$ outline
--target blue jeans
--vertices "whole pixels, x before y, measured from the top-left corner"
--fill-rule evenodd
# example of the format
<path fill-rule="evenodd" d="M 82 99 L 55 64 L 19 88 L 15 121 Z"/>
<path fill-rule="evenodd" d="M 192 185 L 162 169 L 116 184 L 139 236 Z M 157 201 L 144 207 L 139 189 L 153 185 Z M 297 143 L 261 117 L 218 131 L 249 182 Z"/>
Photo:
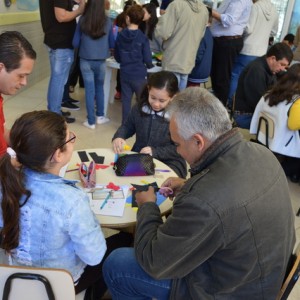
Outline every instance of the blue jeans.
<path fill-rule="evenodd" d="M 235 61 L 231 75 L 230 90 L 229 88 L 228 103 L 229 107 L 232 107 L 232 100 L 237 88 L 238 82 L 239 77 L 244 68 L 252 61 L 256 58 L 258 57 L 254 56 L 251 56 L 247 55 L 239 54 L 236 59 Z"/>
<path fill-rule="evenodd" d="M 104 262 L 103 269 L 103 273 L 104 279 L 114 300 L 140 300 L 156 298 L 157 300 L 169 299 L 172 282 L 172 280 L 157 280 L 148 275 L 140 266 L 136 260 L 133 248 L 120 248 L 113 251 Z"/>
<path fill-rule="evenodd" d="M 61 104 L 63 96 L 64 91 L 64 87 L 68 79 L 69 75 L 70 68 L 72 64 L 74 56 L 73 49 L 52 49 L 47 46 L 49 56 L 51 72 L 47 95 L 48 107 L 47 105 L 48 110 L 61 114 Z"/>
<path fill-rule="evenodd" d="M 104 90 L 103 85 L 104 87 L 105 71 L 105 60 L 88 60 L 80 58 L 80 67 L 84 83 L 85 89 L 85 96 L 87 115 L 88 123 L 91 125 L 95 124 L 95 101 L 96 103 L 96 116 L 101 117 L 99 116 L 104 116 Z"/>
<path fill-rule="evenodd" d="M 122 124 L 124 124 L 128 116 L 131 109 L 131 102 L 133 94 L 135 93 L 137 99 L 139 98 L 141 93 L 147 82 L 146 78 L 136 79 L 129 78 L 121 72 L 120 77 L 121 86 L 122 112 Z"/>
<path fill-rule="evenodd" d="M 178 86 L 180 91 L 184 90 L 187 86 L 188 76 L 188 74 L 183 74 L 175 72 L 173 72 L 177 78 L 178 82 Z"/>
<path fill-rule="evenodd" d="M 248 129 L 250 129 L 250 126 L 252 118 L 253 115 L 246 115 L 234 114 L 233 117 L 239 128 Z"/>

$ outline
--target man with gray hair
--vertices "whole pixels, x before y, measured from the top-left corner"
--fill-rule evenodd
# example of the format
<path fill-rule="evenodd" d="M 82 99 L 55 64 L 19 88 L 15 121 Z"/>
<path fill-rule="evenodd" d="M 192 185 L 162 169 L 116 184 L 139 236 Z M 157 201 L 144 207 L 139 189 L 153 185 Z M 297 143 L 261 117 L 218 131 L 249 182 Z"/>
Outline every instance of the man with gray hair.
<path fill-rule="evenodd" d="M 156 194 L 151 186 L 146 192 L 136 192 L 136 198 L 139 208 L 137 214 L 137 222 L 134 248 L 122 248 L 115 251 L 105 261 L 103 270 L 105 280 L 115 300 L 154 298 L 162 299 L 275 299 L 283 280 L 289 258 L 292 252 L 295 240 L 294 227 L 294 220 L 286 177 L 279 163 L 269 150 L 260 145 L 244 140 L 236 128 L 232 128 L 227 112 L 222 103 L 205 89 L 193 87 L 185 90 L 176 96 L 170 105 L 170 133 L 179 153 L 191 165 L 191 178 L 186 181 L 179 178 L 170 178 L 162 185 L 173 190 L 174 202 L 172 212 L 165 222 L 161 219 L 160 210 L 156 203 Z"/>

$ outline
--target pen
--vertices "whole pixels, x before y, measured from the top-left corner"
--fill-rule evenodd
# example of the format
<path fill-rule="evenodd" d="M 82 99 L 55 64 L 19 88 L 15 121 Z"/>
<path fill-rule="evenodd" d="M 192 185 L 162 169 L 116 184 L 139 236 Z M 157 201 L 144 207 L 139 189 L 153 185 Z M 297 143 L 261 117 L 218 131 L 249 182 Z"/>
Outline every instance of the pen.
<path fill-rule="evenodd" d="M 162 172 L 170 172 L 170 170 L 164 169 L 155 169 L 155 171 Z"/>
<path fill-rule="evenodd" d="M 77 168 L 73 169 L 70 169 L 65 172 L 71 172 L 80 170 Z"/>
<path fill-rule="evenodd" d="M 111 192 L 109 192 L 105 199 L 104 200 L 104 201 L 101 206 L 100 209 L 101 211 L 107 203 L 109 198 L 110 198 L 111 194 Z"/>

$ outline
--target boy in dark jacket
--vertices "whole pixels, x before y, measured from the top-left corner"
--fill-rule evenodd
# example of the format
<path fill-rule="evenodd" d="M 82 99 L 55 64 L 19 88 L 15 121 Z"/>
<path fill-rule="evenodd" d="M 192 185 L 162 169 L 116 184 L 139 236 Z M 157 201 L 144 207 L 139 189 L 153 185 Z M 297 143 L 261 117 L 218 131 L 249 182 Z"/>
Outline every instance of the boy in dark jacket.
<path fill-rule="evenodd" d="M 122 123 L 123 125 L 131 109 L 131 99 L 134 92 L 138 98 L 143 87 L 146 83 L 147 77 L 147 68 L 152 68 L 152 57 L 148 39 L 138 28 L 144 17 L 144 12 L 141 6 L 137 5 L 134 5 L 127 10 L 126 17 L 127 28 L 121 31 L 117 37 L 114 54 L 116 61 L 120 63 L 120 77 L 121 83 L 122 105 Z"/>

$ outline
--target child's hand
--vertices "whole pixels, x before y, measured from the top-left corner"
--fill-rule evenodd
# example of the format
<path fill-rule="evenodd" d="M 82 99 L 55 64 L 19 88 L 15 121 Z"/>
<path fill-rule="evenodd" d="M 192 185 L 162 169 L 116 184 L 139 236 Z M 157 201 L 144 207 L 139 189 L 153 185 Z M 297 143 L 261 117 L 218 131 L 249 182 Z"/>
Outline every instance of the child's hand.
<path fill-rule="evenodd" d="M 123 150 L 124 147 L 126 143 L 124 139 L 120 138 L 115 138 L 117 139 L 114 139 L 112 143 L 113 145 L 113 151 L 118 154 L 120 154 Z"/>
<path fill-rule="evenodd" d="M 148 154 L 152 156 L 152 148 L 150 147 L 145 147 L 141 149 L 140 153 Z"/>

